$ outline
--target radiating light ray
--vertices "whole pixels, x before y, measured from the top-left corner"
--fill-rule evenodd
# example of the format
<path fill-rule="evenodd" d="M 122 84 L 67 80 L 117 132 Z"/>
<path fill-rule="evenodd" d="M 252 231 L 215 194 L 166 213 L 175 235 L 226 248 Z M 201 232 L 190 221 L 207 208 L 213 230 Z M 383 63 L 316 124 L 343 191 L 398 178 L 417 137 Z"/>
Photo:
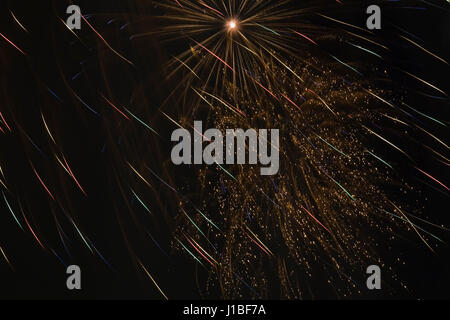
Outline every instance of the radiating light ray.
<path fill-rule="evenodd" d="M 428 146 L 429 145 L 424 144 L 423 147 L 424 147 L 430 151 L 444 160 L 443 163 L 450 164 L 450 159 L 446 157 L 440 153 Z"/>
<path fill-rule="evenodd" d="M 201 265 L 204 266 L 202 262 L 185 246 L 178 238 L 175 238 L 181 245 L 194 259 L 196 261 Z"/>
<path fill-rule="evenodd" d="M 183 129 L 183 127 L 177 122 L 165 113 L 162 111 L 160 112 L 165 116 L 176 125 L 180 128 Z"/>
<path fill-rule="evenodd" d="M 131 61 L 127 59 L 113 48 L 110 45 L 103 37 L 88 21 L 81 13 L 82 12 L 77 12 L 79 13 L 81 17 L 86 23 L 103 42 L 111 51 L 126 62 L 133 66 L 135 65 L 131 62 Z"/>
<path fill-rule="evenodd" d="M 384 113 L 380 113 L 382 116 L 387 118 L 391 120 L 396 123 L 399 123 L 408 127 L 409 127 L 411 126 L 407 123 L 403 121 L 398 119 L 398 118 L 390 116 L 389 115 Z"/>
<path fill-rule="evenodd" d="M 264 86 L 258 81 L 255 78 L 248 74 L 249 77 L 259 86 L 265 91 L 271 95 L 272 97 L 278 101 L 279 101 L 279 98 L 271 91 Z"/>
<path fill-rule="evenodd" d="M 402 70 L 401 71 L 417 80 L 434 89 L 441 93 L 447 97 L 448 97 L 447 93 L 440 89 L 434 85 L 416 76 L 409 72 Z"/>
<path fill-rule="evenodd" d="M 325 172 L 322 169 L 322 173 L 323 171 L 336 185 L 340 188 L 354 201 L 356 201 L 356 200 L 353 195 L 338 182 L 333 178 Z"/>
<path fill-rule="evenodd" d="M 64 261 L 52 248 L 51 250 L 52 252 L 63 265 L 67 268 L 68 266 Z"/>
<path fill-rule="evenodd" d="M 213 11 L 216 13 L 217 13 L 222 16 L 224 16 L 224 14 L 218 10 L 206 4 L 202 1 L 200 0 L 199 3 L 204 6 Z"/>
<path fill-rule="evenodd" d="M 403 103 L 401 104 L 407 107 L 417 113 L 437 123 L 445 127 L 447 127 L 448 126 L 444 123 L 434 118 L 419 111 L 413 108 L 407 104 L 405 103 Z"/>
<path fill-rule="evenodd" d="M 63 19 L 59 18 L 60 21 L 67 29 L 68 30 L 78 39 L 78 41 L 86 46 L 86 45 L 81 39 L 74 31 L 73 29 L 69 27 Z"/>
<path fill-rule="evenodd" d="M 203 91 L 201 91 L 205 94 L 209 96 L 218 101 L 229 109 L 238 114 L 245 117 L 245 114 L 237 108 L 234 107 L 227 103 L 221 99 L 207 92 Z"/>
<path fill-rule="evenodd" d="M 387 166 L 392 169 L 394 168 L 388 163 L 384 160 L 375 154 L 367 150 L 364 150 L 368 153 L 375 158 L 380 161 Z"/>
<path fill-rule="evenodd" d="M 283 94 L 281 95 L 290 103 L 298 109 L 300 110 L 301 108 L 295 103 L 293 101 Z"/>
<path fill-rule="evenodd" d="M 145 209 L 145 210 L 151 214 L 152 214 L 152 213 L 145 203 L 144 203 L 134 191 L 134 190 L 130 188 L 130 189 L 135 197 L 138 201 Z"/>
<path fill-rule="evenodd" d="M 4 188 L 8 191 L 9 191 L 9 189 L 6 184 L 1 178 L 0 181 L 0 182 Z"/>
<path fill-rule="evenodd" d="M 23 216 L 28 227 L 34 237 L 38 243 L 42 248 L 42 249 L 46 249 L 45 248 L 40 240 L 37 236 L 33 229 L 29 223 L 27 218 L 26 217 L 24 213 Z"/>
<path fill-rule="evenodd" d="M 2 190 L 2 194 L 6 204 L 8 208 L 14 219 L 21 229 L 23 230 L 23 228 L 13 211 L 3 191 Z"/>
<path fill-rule="evenodd" d="M 102 96 L 109 105 L 111 106 L 124 117 L 128 120 L 130 120 L 130 118 L 125 114 L 117 107 L 109 100 L 105 97 L 102 94 Z"/>
<path fill-rule="evenodd" d="M 14 14 L 13 11 L 9 10 L 15 22 L 26 32 L 28 32 L 28 31 L 23 25 L 17 18 Z"/>
<path fill-rule="evenodd" d="M 52 140 L 54 144 L 56 144 L 55 140 L 47 124 L 43 114 L 41 110 L 41 114 L 42 120 L 44 124 L 44 126 L 48 134 Z"/>
<path fill-rule="evenodd" d="M 386 51 L 390 51 L 391 50 L 387 47 L 379 43 L 367 38 L 357 34 L 350 32 L 346 30 L 345 32 L 353 36 L 364 40 L 368 42 L 378 46 L 386 50 Z"/>
<path fill-rule="evenodd" d="M 16 49 L 25 56 L 26 56 L 26 53 L 23 51 L 15 44 L 5 36 L 1 33 L 0 32 L 0 36 Z"/>
<path fill-rule="evenodd" d="M 214 263 L 209 259 L 208 258 L 203 252 L 198 249 L 196 245 L 194 245 L 194 243 L 186 236 L 187 241 L 188 241 L 195 250 L 207 261 L 213 266 L 214 266 Z"/>
<path fill-rule="evenodd" d="M 380 55 L 370 50 L 358 45 L 354 44 L 350 42 L 346 42 L 349 44 L 359 49 L 369 53 L 381 59 L 383 59 Z"/>
<path fill-rule="evenodd" d="M 316 222 L 321 226 L 329 233 L 331 234 L 330 230 L 321 223 L 311 212 L 301 205 L 300 205 L 303 210 L 307 212 L 309 216 L 311 216 L 315 221 Z"/>
<path fill-rule="evenodd" d="M 227 67 L 234 72 L 234 69 L 225 61 L 213 52 L 200 43 L 194 40 L 195 43 L 199 46 L 205 50 L 222 63 Z"/>
<path fill-rule="evenodd" d="M 274 255 L 270 249 L 266 246 L 252 230 L 247 226 L 246 227 L 246 228 L 253 236 L 261 245 L 262 246 L 265 248 L 266 252 L 271 255 L 274 256 Z"/>
<path fill-rule="evenodd" d="M 213 109 L 214 109 L 214 106 L 199 93 L 196 89 L 192 88 L 197 95 L 204 101 Z"/>
<path fill-rule="evenodd" d="M 365 91 L 371 95 L 378 99 L 384 103 L 395 109 L 395 106 L 393 104 L 379 96 L 372 92 L 371 90 L 363 89 Z"/>
<path fill-rule="evenodd" d="M 200 244 L 198 244 L 192 237 L 191 239 L 193 243 L 195 243 L 196 246 L 202 250 L 204 254 L 205 254 L 213 261 L 215 265 L 218 265 L 219 264 L 206 250 L 202 248 Z"/>
<path fill-rule="evenodd" d="M 446 148 L 449 149 L 449 146 L 446 144 L 440 139 L 426 130 L 419 126 L 420 125 L 414 124 L 414 126 L 431 137 Z"/>
<path fill-rule="evenodd" d="M 366 29 L 364 29 L 346 22 L 333 18 L 330 17 L 319 13 L 315 13 L 318 15 L 329 20 L 336 22 L 343 25 L 348 26 L 352 28 L 354 28 L 367 33 L 372 33 Z"/>
<path fill-rule="evenodd" d="M 126 108 L 124 108 L 129 114 L 141 124 L 148 129 L 159 136 L 159 133 L 157 132 L 147 124 L 139 118 Z"/>
<path fill-rule="evenodd" d="M 184 66 L 198 79 L 200 79 L 200 77 L 184 62 L 175 56 L 172 57 L 179 62 Z"/>
<path fill-rule="evenodd" d="M 259 243 L 246 232 L 244 230 L 244 234 L 253 242 L 264 252 L 268 255 L 270 256 L 271 254 Z"/>
<path fill-rule="evenodd" d="M 181 209 L 184 214 L 188 219 L 200 233 L 203 236 L 207 239 L 207 237 L 204 233 L 192 219 L 185 211 L 182 207 Z"/>
<path fill-rule="evenodd" d="M 2 113 L 0 111 L 0 117 L 3 122 L 7 128 L 10 132 L 12 131 L 10 127 L 6 121 Z"/>
<path fill-rule="evenodd" d="M 268 31 L 278 36 L 280 36 L 280 34 L 274 30 L 263 25 L 255 22 L 255 24 Z"/>
<path fill-rule="evenodd" d="M 384 138 L 380 135 L 376 133 L 375 132 L 364 125 L 361 126 L 364 128 L 370 133 L 377 137 L 391 146 L 400 152 L 404 155 L 409 159 L 412 160 L 412 159 L 408 154 L 398 147 L 388 140 Z"/>
<path fill-rule="evenodd" d="M 43 187 L 50 197 L 54 200 L 55 200 L 54 196 L 53 195 L 48 188 L 36 170 L 31 162 L 30 163 L 30 164 L 36 176 Z"/>
<path fill-rule="evenodd" d="M 289 67 L 284 63 L 275 55 L 271 52 L 266 49 L 267 48 L 261 47 L 275 59 L 284 67 L 290 72 L 298 79 L 302 82 L 305 82 L 302 78 Z"/>
<path fill-rule="evenodd" d="M 84 106 L 92 112 L 97 115 L 98 115 L 98 112 L 96 111 L 82 100 L 74 91 L 73 93 L 74 95 L 82 104 Z"/>
<path fill-rule="evenodd" d="M 340 63 L 353 71 L 362 76 L 363 74 L 357 70 L 357 69 L 342 61 L 336 57 L 332 55 L 330 55 L 331 57 Z"/>
<path fill-rule="evenodd" d="M 58 162 L 63 169 L 64 169 L 66 173 L 70 176 L 70 172 L 69 171 L 64 164 L 55 153 L 55 157 Z"/>
<path fill-rule="evenodd" d="M 87 195 L 87 194 L 80 184 L 75 176 L 72 171 L 67 161 L 63 155 L 63 158 L 66 165 L 67 171 L 68 169 L 69 174 L 73 179 L 78 187 L 86 197 Z"/>
<path fill-rule="evenodd" d="M 311 89 L 307 89 L 307 91 L 313 93 L 314 95 L 315 96 L 320 100 L 331 113 L 333 113 L 333 115 L 337 116 L 337 115 L 325 101 L 326 100 L 324 100 L 312 90 Z"/>
<path fill-rule="evenodd" d="M 153 189 L 153 187 L 139 172 L 128 162 L 129 167 L 130 167 L 137 176 L 148 186 Z"/>
<path fill-rule="evenodd" d="M 219 227 L 212 221 L 207 217 L 198 209 L 196 207 L 196 211 L 201 214 L 204 219 L 210 224 L 216 228 L 217 230 L 221 231 Z"/>
<path fill-rule="evenodd" d="M 446 242 L 432 233 L 419 226 L 418 225 L 401 218 L 400 216 L 399 218 L 406 222 L 410 223 L 415 226 L 414 227 L 423 232 L 427 234 L 440 242 L 444 244 L 446 244 Z"/>
<path fill-rule="evenodd" d="M 70 220 L 75 228 L 77 232 L 81 238 L 84 243 L 91 252 L 92 254 L 93 252 L 93 251 L 91 247 L 85 237 L 79 229 L 75 222 L 71 219 Z"/>
<path fill-rule="evenodd" d="M 223 166 L 216 162 L 217 165 L 229 176 L 233 179 L 233 180 L 238 181 L 230 172 L 226 170 Z"/>
<path fill-rule="evenodd" d="M 422 222 L 442 230 L 450 231 L 450 229 L 433 223 L 429 221 L 423 219 L 412 214 L 408 213 L 406 213 L 407 215 L 412 217 Z M 424 231 L 426 232 L 427 231 L 423 230 Z"/>
<path fill-rule="evenodd" d="M 313 40 L 307 36 L 297 31 L 290 29 L 291 31 L 304 38 L 315 45 L 318 46 L 318 44 Z"/>
<path fill-rule="evenodd" d="M 157 288 L 160 293 L 162 294 L 165 299 L 165 300 L 169 300 L 165 293 L 162 291 L 160 287 L 154 279 L 153 277 L 141 262 L 138 258 L 137 260 L 138 262 L 147 275 L 152 281 Z"/>
<path fill-rule="evenodd" d="M 15 270 L 11 263 L 6 255 L 6 254 L 1 246 L 0 245 L 0 250 L 4 258 L 12 270 L 15 271 Z"/>
<path fill-rule="evenodd" d="M 397 211 L 399 211 L 402 215 L 407 221 L 411 226 L 417 234 L 419 237 L 430 250 L 434 253 L 436 253 L 435 252 L 428 243 L 422 236 L 419 232 L 416 227 L 403 212 L 400 208 L 397 207 L 394 203 L 390 202 L 394 207 Z"/>
<path fill-rule="evenodd" d="M 448 65 L 450 64 L 447 61 L 431 52 L 412 40 L 404 36 L 400 35 L 398 36 L 405 40 L 414 45 L 422 50 L 427 53 L 444 63 Z"/>
<path fill-rule="evenodd" d="M 443 187 L 448 191 L 450 191 L 450 188 L 448 187 L 443 183 L 428 173 L 416 167 L 415 167 L 417 170 L 423 174 L 437 183 Z"/>
<path fill-rule="evenodd" d="M 334 150 L 341 154 L 342 155 L 350 159 L 350 156 L 346 154 L 334 146 L 330 143 L 328 142 L 320 136 L 316 134 L 316 135 L 320 140 L 324 142 Z"/>

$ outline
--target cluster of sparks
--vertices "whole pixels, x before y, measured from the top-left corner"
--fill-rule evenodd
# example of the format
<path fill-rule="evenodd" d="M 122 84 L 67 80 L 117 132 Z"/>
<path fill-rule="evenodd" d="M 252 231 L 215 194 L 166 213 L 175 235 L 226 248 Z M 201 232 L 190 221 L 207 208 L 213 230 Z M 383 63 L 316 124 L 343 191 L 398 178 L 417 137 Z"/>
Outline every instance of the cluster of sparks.
<path fill-rule="evenodd" d="M 114 96 L 111 89 L 98 93 L 98 101 L 108 108 L 100 111 L 67 84 L 68 92 L 81 112 L 118 122 L 106 130 L 110 138 L 103 148 L 109 147 L 120 196 L 111 200 L 127 208 L 138 230 L 165 255 L 186 254 L 207 278 L 199 289 L 202 293 L 217 292 L 224 298 L 274 298 L 271 288 L 278 288 L 277 296 L 285 298 L 315 297 L 314 286 L 320 286 L 322 280 L 340 297 L 360 292 L 364 286 L 351 276 L 371 264 L 385 266 L 380 246 L 400 233 L 413 233 L 432 252 L 444 241 L 429 228 L 445 232 L 449 229 L 429 221 L 418 196 L 415 204 L 401 199 L 415 198 L 420 192 L 420 183 L 447 196 L 450 191 L 438 168 L 449 169 L 448 144 L 434 132 L 448 132 L 448 121 L 436 118 L 408 100 L 407 95 L 382 88 L 380 76 L 394 77 L 387 60 L 393 50 L 373 33 L 324 13 L 320 6 L 299 5 L 297 1 L 227 0 L 167 0 L 151 2 L 159 13 L 146 18 L 158 22 L 150 27 L 131 16 L 117 27 L 123 32 L 130 32 L 129 41 L 136 43 L 151 38 L 171 51 L 160 80 L 169 92 L 160 102 L 143 98 Z M 70 256 L 68 233 L 77 238 L 113 270 L 107 255 L 102 254 L 80 223 L 59 183 L 71 183 L 84 200 L 90 202 L 90 189 L 84 185 L 54 128 L 56 119 L 40 109 L 40 121 L 47 138 L 37 142 L 17 120 L 14 110 L 0 108 L 0 133 L 4 139 L 16 135 L 36 153 L 27 159 L 31 175 L 47 199 L 64 252 L 59 253 L 56 245 L 40 231 L 39 219 L 31 218 L 32 208 L 15 194 L 14 176 L 7 171 L 8 163 L 0 157 L 0 179 L 2 198 L 13 222 L 25 233 L 29 233 L 41 248 L 54 254 L 64 265 Z M 157 124 L 158 120 L 171 130 L 178 128 L 192 129 L 193 120 L 202 120 L 215 128 L 276 128 L 280 130 L 280 172 L 272 177 L 260 176 L 257 166 L 204 166 L 177 168 L 170 164 L 170 153 L 166 150 L 171 138 Z M 118 58 L 127 68 L 139 68 L 139 64 L 111 44 L 96 16 L 82 16 L 88 29 L 81 32 L 66 29 L 82 45 L 89 32 L 103 47 L 105 52 Z M 415 83 L 415 93 L 448 105 L 449 98 L 444 89 L 410 71 L 400 69 L 396 72 Z M 172 295 L 163 288 L 170 279 L 150 272 L 155 261 L 130 249 L 132 259 L 166 300 Z M 415 50 L 426 53 L 427 59 L 449 70 L 449 63 L 406 32 L 400 32 L 397 38 Z M 164 244 L 140 215 L 142 211 L 167 226 L 171 241 Z M 418 148 L 429 154 L 436 162 L 436 168 L 424 168 L 409 152 Z M 1 33 L 2 48 L 11 50 L 27 59 L 27 53 L 8 35 Z M 5 262 L 14 270 L 14 261 L 8 257 L 7 242 L 0 249 Z M 26 24 L 11 11 L 12 21 L 28 34 Z M 365 56 L 363 61 L 347 58 L 341 50 Z M 83 70 L 63 82 L 69 83 L 90 72 Z M 46 87 L 56 104 L 62 101 L 59 94 Z M 145 152 L 135 141 L 145 141 L 153 151 Z M 403 166 L 409 166 L 416 173 L 404 176 Z M 387 185 L 399 191 L 391 193 L 383 188 Z M 102 87 L 110 88 L 110 80 L 106 78 Z M 60 169 L 67 179 L 58 178 Z"/>

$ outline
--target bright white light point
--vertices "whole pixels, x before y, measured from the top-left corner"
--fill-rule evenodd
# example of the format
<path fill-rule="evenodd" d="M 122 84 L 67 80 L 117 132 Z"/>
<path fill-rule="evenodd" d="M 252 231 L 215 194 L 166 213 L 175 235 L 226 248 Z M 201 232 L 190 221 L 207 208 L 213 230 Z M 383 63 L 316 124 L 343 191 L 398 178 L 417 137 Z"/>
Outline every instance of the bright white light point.
<path fill-rule="evenodd" d="M 235 20 L 231 20 L 230 22 L 229 20 L 228 26 L 230 30 L 232 30 L 236 28 L 237 26 L 236 22 Z"/>

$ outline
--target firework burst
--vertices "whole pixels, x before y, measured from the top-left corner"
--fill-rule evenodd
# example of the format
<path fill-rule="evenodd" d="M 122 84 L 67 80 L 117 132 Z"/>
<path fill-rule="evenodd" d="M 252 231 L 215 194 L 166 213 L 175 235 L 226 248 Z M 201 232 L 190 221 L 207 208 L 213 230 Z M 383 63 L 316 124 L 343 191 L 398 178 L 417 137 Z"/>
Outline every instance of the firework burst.
<path fill-rule="evenodd" d="M 49 44 L 56 48 L 67 42 L 82 53 L 69 55 L 57 54 L 56 67 L 43 69 L 32 59 L 40 52 L 6 33 L 0 33 L 11 60 L 24 58 L 32 71 L 20 71 L 20 79 L 30 79 L 27 88 L 39 97 L 36 107 L 23 112 L 21 92 L 1 93 L 4 103 L 0 109 L 0 135 L 13 149 L 0 157 L 0 182 L 8 226 L 28 235 L 38 247 L 65 265 L 86 250 L 114 272 L 128 269 L 120 264 L 131 256 L 132 264 L 161 298 L 185 297 L 169 284 L 174 278 L 184 282 L 185 269 L 194 271 L 197 289 L 203 297 L 242 298 L 300 298 L 356 296 L 366 289 L 362 275 L 369 264 L 382 265 L 393 291 L 407 287 L 396 275 L 395 268 L 404 262 L 399 257 L 395 264 L 385 260 L 398 255 L 394 245 L 402 238 L 417 239 L 423 249 L 437 254 L 448 230 L 424 210 L 426 187 L 448 198 L 447 179 L 434 173 L 448 170 L 448 119 L 438 117 L 441 106 L 448 106 L 448 96 L 440 81 L 421 76 L 417 66 L 405 66 L 397 61 L 402 46 L 425 53 L 424 62 L 449 70 L 446 59 L 400 28 L 393 39 L 366 30 L 341 16 L 356 11 L 354 3 L 343 5 L 339 1 L 330 6 L 329 1 L 257 1 L 170 0 L 152 1 L 138 13 L 83 15 L 84 30 L 75 32 L 67 29 L 61 17 L 56 17 L 57 28 Z M 195 119 L 223 131 L 230 128 L 272 128 L 280 130 L 280 172 L 272 177 L 260 176 L 257 166 L 225 165 L 178 167 L 170 162 L 170 134 L 175 128 L 191 129 Z M 0 245 L 1 256 L 12 271 L 18 268 L 7 242 Z M 11 24 L 26 34 L 34 29 L 12 9 Z M 4 76 L 3 84 L 17 85 L 20 81 Z M 429 102 L 434 111 L 429 112 L 417 104 Z M 104 235 L 97 233 L 109 224 L 113 224 Z M 115 248 L 125 245 L 125 255 Z M 430 155 L 424 162 L 422 154 Z"/>

